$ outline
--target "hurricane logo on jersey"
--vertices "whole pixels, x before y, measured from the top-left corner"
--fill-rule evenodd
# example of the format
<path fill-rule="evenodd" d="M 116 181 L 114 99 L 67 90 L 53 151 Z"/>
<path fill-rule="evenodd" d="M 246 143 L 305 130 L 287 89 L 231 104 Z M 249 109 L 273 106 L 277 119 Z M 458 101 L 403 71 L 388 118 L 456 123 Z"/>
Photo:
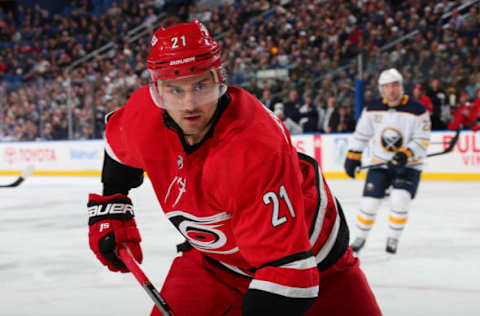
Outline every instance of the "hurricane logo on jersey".
<path fill-rule="evenodd" d="M 167 217 L 187 240 L 194 247 L 201 251 L 213 253 L 227 254 L 237 252 L 239 247 L 229 247 L 227 237 L 222 229 L 227 224 L 231 217 L 231 215 L 224 212 L 212 216 L 204 217 L 198 217 L 183 211 L 174 211 L 166 214 Z"/>
<path fill-rule="evenodd" d="M 381 136 L 381 144 L 385 151 L 390 152 L 388 153 L 393 153 L 397 152 L 398 149 L 402 147 L 403 141 L 404 138 L 402 134 L 399 130 L 392 128 L 386 128 L 382 131 Z"/>

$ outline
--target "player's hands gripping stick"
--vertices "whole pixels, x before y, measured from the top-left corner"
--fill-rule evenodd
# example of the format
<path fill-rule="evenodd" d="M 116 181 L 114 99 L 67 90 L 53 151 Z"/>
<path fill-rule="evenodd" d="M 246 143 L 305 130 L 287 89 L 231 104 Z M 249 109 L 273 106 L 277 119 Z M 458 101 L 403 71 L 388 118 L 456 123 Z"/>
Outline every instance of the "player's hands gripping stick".
<path fill-rule="evenodd" d="M 89 241 L 90 247 L 100 261 L 112 271 L 129 272 L 124 263 L 116 256 L 115 251 L 116 247 L 121 244 L 127 245 L 136 260 L 141 263 L 143 258 L 142 251 L 140 246 L 141 238 L 134 219 L 134 211 L 132 203 L 129 197 L 123 194 L 117 194 L 109 196 L 103 196 L 95 194 L 90 194 L 88 203 L 89 229 Z"/>
<path fill-rule="evenodd" d="M 388 167 L 391 168 L 400 167 L 404 167 L 407 163 L 409 158 L 413 156 L 412 152 L 409 149 L 405 148 L 400 148 L 394 155 L 390 161 L 388 163 Z"/>
<path fill-rule="evenodd" d="M 362 152 L 348 151 L 347 154 L 344 166 L 346 172 L 349 177 L 354 178 L 356 173 L 360 167 L 361 165 L 361 160 Z"/>

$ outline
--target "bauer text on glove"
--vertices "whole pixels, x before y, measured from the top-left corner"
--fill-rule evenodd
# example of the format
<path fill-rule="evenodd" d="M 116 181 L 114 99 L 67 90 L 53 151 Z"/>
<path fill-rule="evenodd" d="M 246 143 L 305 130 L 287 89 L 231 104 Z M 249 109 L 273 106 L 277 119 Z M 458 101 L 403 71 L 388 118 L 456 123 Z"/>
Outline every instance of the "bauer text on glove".
<path fill-rule="evenodd" d="M 134 217 L 134 212 L 132 203 L 129 197 L 120 193 L 108 196 L 103 196 L 95 194 L 90 194 L 88 203 L 89 229 L 89 241 L 90 247 L 100 261 L 112 271 L 129 272 L 124 264 L 115 254 L 115 250 L 118 245 L 123 244 L 127 246 L 137 261 L 141 262 L 143 257 L 140 245 L 141 239 Z"/>

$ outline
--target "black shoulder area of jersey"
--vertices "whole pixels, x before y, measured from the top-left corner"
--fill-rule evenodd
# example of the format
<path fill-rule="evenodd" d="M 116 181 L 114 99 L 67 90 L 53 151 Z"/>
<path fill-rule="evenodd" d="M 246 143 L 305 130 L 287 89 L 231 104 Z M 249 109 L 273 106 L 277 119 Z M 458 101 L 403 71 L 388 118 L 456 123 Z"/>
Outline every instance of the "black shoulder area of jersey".
<path fill-rule="evenodd" d="M 402 112 L 411 114 L 415 115 L 419 115 L 423 114 L 427 111 L 425 106 L 418 100 L 410 96 L 405 95 L 400 105 L 396 106 L 395 109 L 398 112 Z M 375 99 L 366 105 L 366 111 L 386 111 L 390 110 L 390 109 L 386 102 L 382 99 Z"/>
<path fill-rule="evenodd" d="M 389 109 L 387 104 L 383 102 L 383 99 L 376 99 L 374 100 L 373 100 L 366 105 L 366 111 L 386 111 Z"/>
<path fill-rule="evenodd" d="M 418 115 L 424 114 L 427 110 L 424 104 L 422 103 L 418 100 L 410 96 L 405 96 L 409 98 L 408 99 L 407 101 L 400 105 L 396 108 L 398 112 L 406 112 L 411 114 Z"/>

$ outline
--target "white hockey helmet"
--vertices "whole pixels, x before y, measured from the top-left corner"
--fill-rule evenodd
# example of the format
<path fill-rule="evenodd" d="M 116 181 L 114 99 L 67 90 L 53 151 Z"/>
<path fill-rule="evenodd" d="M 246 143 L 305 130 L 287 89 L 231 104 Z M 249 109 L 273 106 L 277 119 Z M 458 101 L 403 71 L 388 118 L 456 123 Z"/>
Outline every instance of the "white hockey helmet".
<path fill-rule="evenodd" d="M 394 68 L 390 68 L 381 72 L 381 73 L 378 80 L 378 87 L 379 91 L 383 98 L 383 94 L 382 89 L 381 90 L 382 85 L 395 82 L 399 82 L 399 83 L 401 87 L 401 94 L 402 96 L 404 92 L 403 89 L 403 77 L 398 70 Z"/>

